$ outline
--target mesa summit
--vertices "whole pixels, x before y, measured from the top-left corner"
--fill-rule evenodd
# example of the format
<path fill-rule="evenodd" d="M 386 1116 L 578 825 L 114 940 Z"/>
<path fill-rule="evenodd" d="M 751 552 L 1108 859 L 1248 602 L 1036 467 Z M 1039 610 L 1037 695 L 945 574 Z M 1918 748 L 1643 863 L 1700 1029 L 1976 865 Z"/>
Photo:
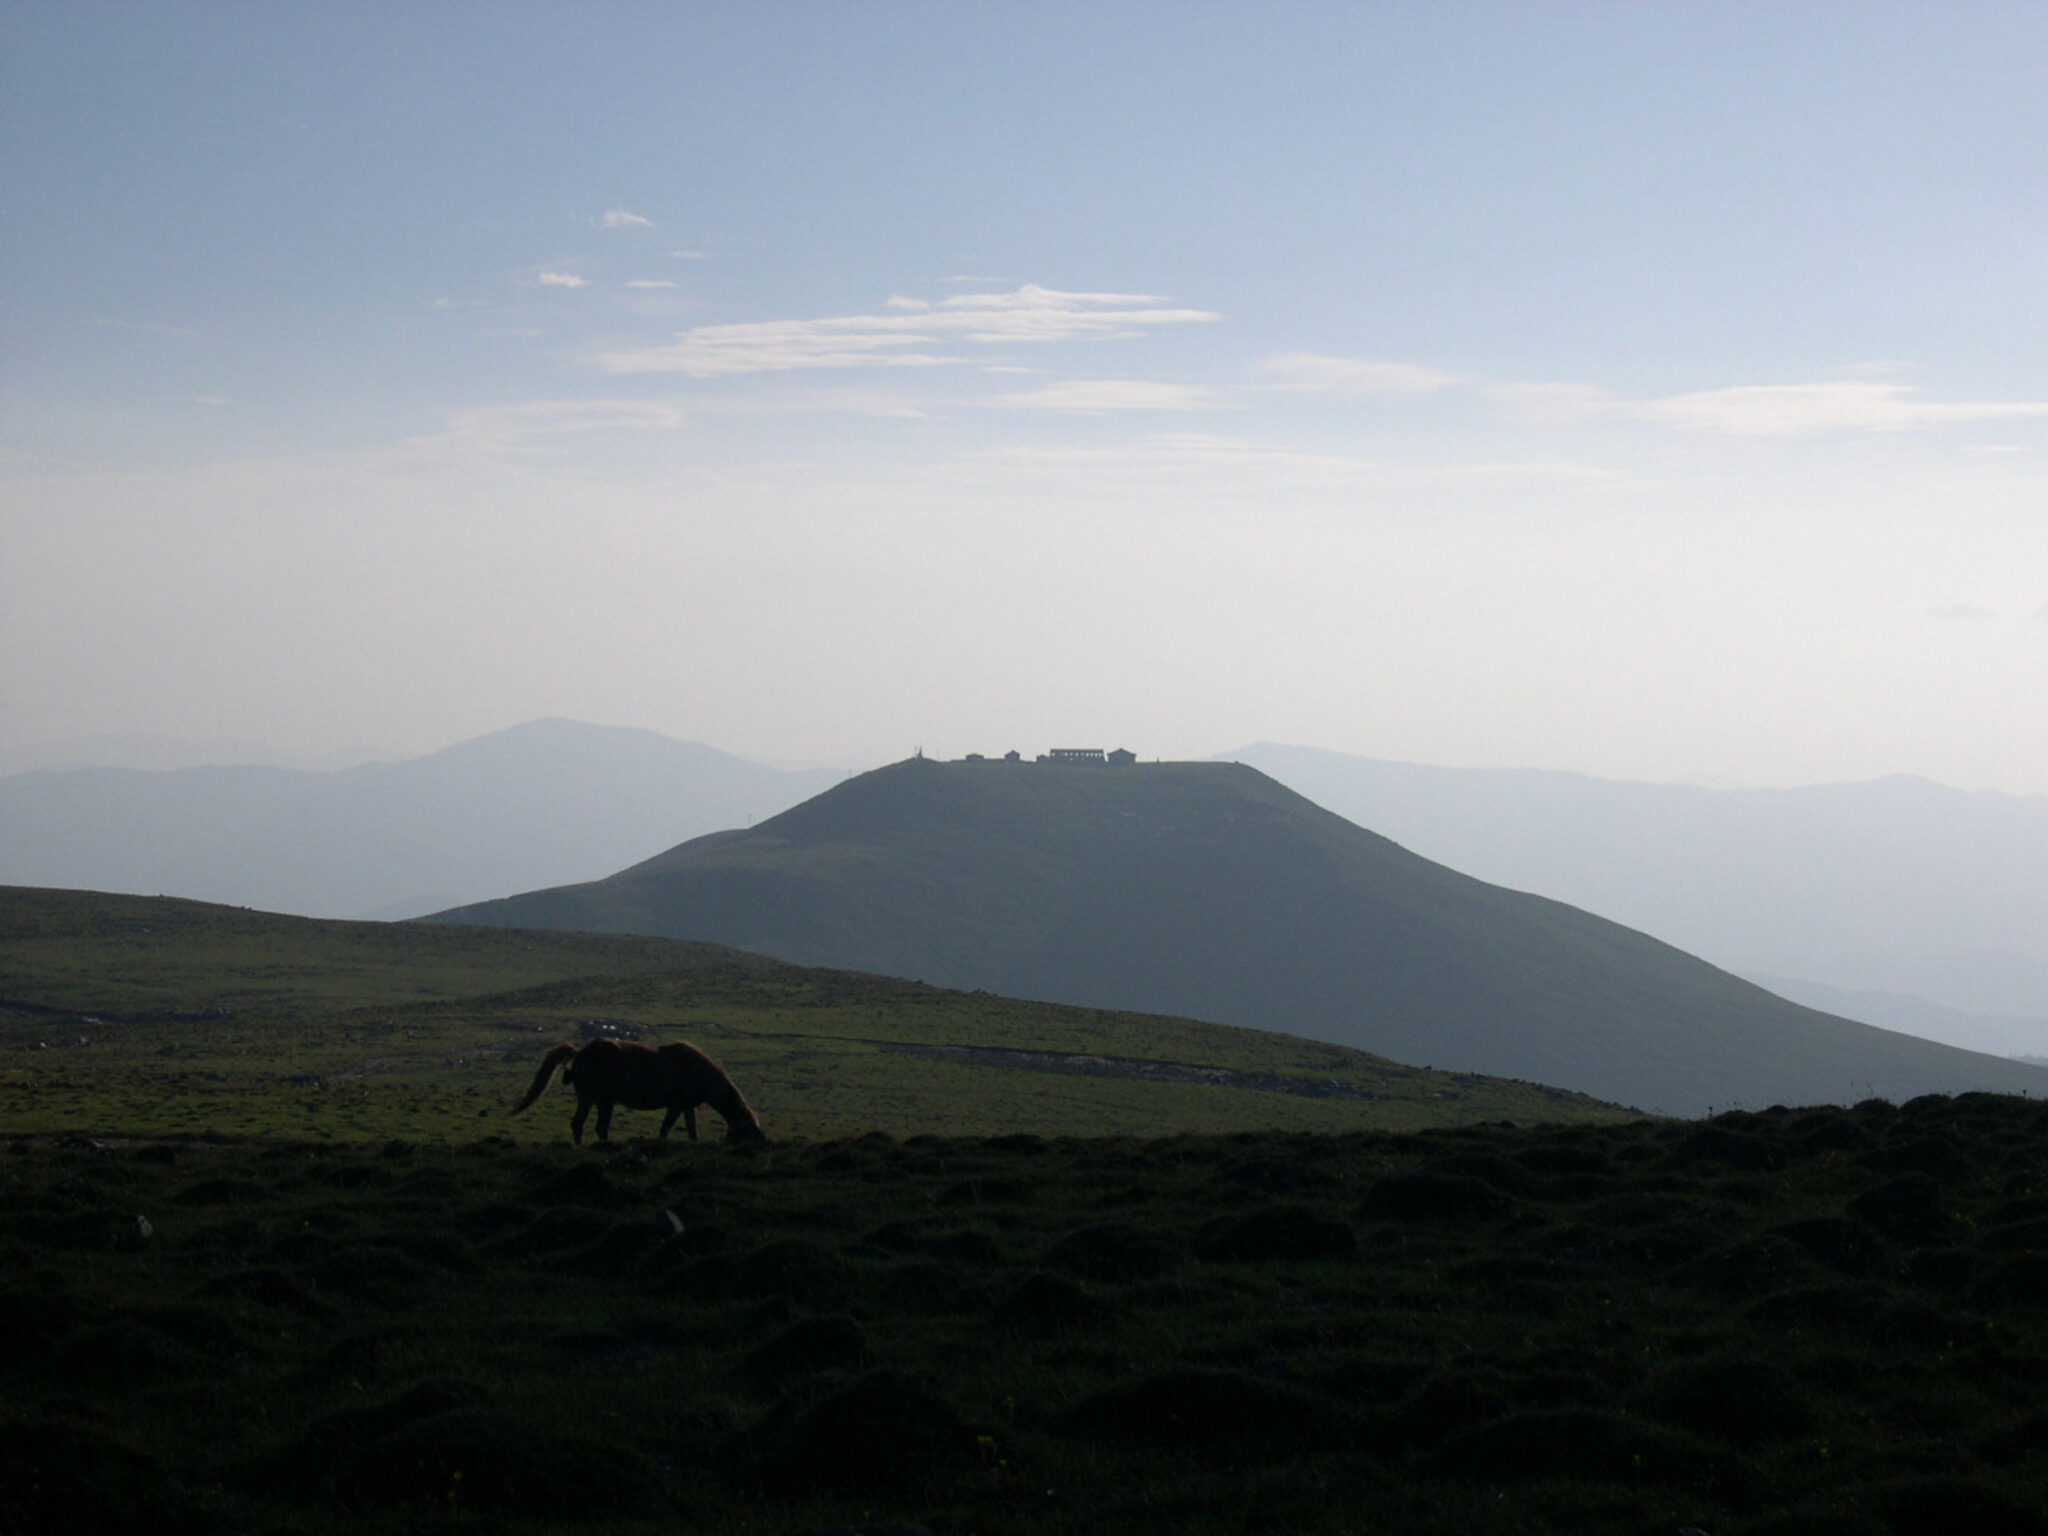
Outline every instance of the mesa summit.
<path fill-rule="evenodd" d="M 1652 937 L 1564 903 L 1486 883 L 1426 859 L 1323 808 L 1247 765 L 1218 762 L 1138 763 L 1092 749 L 1063 749 L 1020 771 L 1007 760 L 942 761 L 918 756 L 857 776 L 757 825 L 699 836 L 606 878 L 455 908 L 430 921 L 654 936 L 717 943 L 803 965 L 879 973 L 965 991 L 1246 1026 L 1344 1045 L 1404 1063 L 1549 1085 L 1646 1110 L 1675 1114 L 1979 1090 L 2048 1096 L 2048 1070 L 1866 1026 L 1797 1005 Z"/>
<path fill-rule="evenodd" d="M 1122 747 L 1106 751 L 1102 748 L 1057 747 L 1037 756 L 1034 761 L 1038 764 L 1132 766 L 1138 762 L 1136 754 Z M 978 764 L 993 761 L 1015 764 L 1023 762 L 1022 754 L 1014 749 L 993 760 L 981 753 L 968 753 L 959 761 Z"/>

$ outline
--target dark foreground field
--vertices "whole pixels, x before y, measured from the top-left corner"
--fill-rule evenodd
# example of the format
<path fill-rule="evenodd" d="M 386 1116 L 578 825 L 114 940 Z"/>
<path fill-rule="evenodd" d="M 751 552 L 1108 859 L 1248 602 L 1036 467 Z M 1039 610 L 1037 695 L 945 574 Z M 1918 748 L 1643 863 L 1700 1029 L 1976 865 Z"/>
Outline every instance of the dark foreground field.
<path fill-rule="evenodd" d="M 1976 1096 L 1673 1122 L 1363 1134 L 1051 1140 L 868 1137 L 747 1149 L 624 1141 L 609 1147 L 17 1143 L 0 1160 L 0 1528 L 13 1532 L 757 1531 L 1116 1532 L 2040 1532 L 2048 1518 L 2048 1105 Z"/>

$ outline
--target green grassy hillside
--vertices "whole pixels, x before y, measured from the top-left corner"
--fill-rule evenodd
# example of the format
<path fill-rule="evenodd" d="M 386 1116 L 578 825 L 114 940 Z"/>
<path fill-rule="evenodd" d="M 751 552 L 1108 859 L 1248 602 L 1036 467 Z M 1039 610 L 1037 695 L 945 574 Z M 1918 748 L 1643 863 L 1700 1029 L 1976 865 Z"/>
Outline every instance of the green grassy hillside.
<path fill-rule="evenodd" d="M 572 1099 L 564 1092 L 513 1122 L 504 1117 L 551 1043 L 600 1031 L 658 1042 L 686 1038 L 718 1055 L 777 1138 L 889 1134 L 1163 1134 L 1195 1130 L 1353 1130 L 1467 1122 L 1613 1118 L 1618 1111 L 1575 1094 L 1463 1074 L 1419 1071 L 1331 1045 L 1184 1020 L 1019 1002 L 857 973 L 809 970 L 710 946 L 648 938 L 294 919 L 175 900 L 0 888 L 0 1133 L 452 1140 L 498 1131 L 528 1142 L 562 1139 Z M 656 1118 L 622 1111 L 616 1135 L 653 1129 Z"/>
<path fill-rule="evenodd" d="M 1324 811 L 1248 767 L 1193 763 L 1114 768 L 913 760 L 858 777 L 752 829 L 695 840 L 601 882 L 520 896 L 443 914 L 442 921 L 653 934 L 717 941 L 807 964 L 846 966 L 1019 996 L 1211 1019 L 1333 1041 L 1403 1061 L 1565 1085 L 1609 1100 L 1672 1112 L 1975 1089 L 2048 1093 L 2048 1073 L 1863 1026 L 1793 1005 L 1664 944 L 1574 908 L 1466 878 Z"/>
<path fill-rule="evenodd" d="M 2048 1106 L 1988 1094 L 1660 1122 L 1529 1085 L 1424 1072 L 1265 1032 L 1006 1000 L 657 939 L 320 922 L 163 900 L 0 889 L 0 1534 L 79 1529 L 100 1536 L 513 1536 L 572 1531 L 984 1536 L 1525 1533 L 1906 1536 L 2048 1532 Z M 651 1141 L 652 1116 L 624 1113 L 609 1146 L 570 1147 L 564 1101 L 505 1118 L 547 1040 L 592 1031 L 695 1036 L 722 1055 L 779 1139 L 764 1147 Z"/>

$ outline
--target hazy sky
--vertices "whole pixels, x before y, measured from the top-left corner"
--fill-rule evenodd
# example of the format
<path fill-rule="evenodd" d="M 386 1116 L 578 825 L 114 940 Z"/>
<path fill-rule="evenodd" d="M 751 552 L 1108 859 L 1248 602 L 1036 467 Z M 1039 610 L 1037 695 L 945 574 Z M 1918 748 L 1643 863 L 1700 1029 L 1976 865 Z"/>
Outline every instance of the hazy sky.
<path fill-rule="evenodd" d="M 130 733 L 256 740 L 281 753 L 418 752 L 543 714 L 647 727 L 760 758 L 853 763 L 1076 743 L 1196 756 L 1267 737 L 1383 757 L 1765 785 L 1916 772 L 1964 786 L 2048 793 L 2048 12 L 2041 4 L 910 4 L 82 5 L 12 2 L 0 11 L 0 737 L 17 756 L 63 738 Z"/>

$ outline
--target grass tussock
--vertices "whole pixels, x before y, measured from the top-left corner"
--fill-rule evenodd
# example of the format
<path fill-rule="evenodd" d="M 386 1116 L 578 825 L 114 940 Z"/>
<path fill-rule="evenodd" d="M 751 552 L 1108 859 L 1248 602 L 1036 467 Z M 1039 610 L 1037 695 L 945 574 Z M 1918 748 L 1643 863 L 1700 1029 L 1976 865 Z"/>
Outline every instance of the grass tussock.
<path fill-rule="evenodd" d="M 17 1141 L 0 1163 L 0 1529 L 242 1533 L 929 1531 L 935 1533 L 1292 1532 L 1871 1533 L 2048 1531 L 2048 1109 L 2029 1101 L 1970 1096 L 1667 1122 L 1153 1138 L 860 1136 L 737 1149 L 625 1140 L 585 1150 L 492 1137 L 466 1144 Z"/>

